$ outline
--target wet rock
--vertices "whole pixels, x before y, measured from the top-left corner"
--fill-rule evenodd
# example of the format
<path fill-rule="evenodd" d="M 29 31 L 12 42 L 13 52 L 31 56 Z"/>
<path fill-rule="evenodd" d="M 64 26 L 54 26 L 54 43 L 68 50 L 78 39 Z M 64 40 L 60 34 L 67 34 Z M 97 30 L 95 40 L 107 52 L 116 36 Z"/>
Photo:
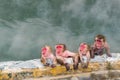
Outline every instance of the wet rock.
<path fill-rule="evenodd" d="M 79 80 L 78 77 L 73 77 L 69 80 Z"/>
<path fill-rule="evenodd" d="M 79 65 L 79 69 L 76 71 L 75 72 L 71 66 L 71 71 L 67 72 L 66 73 L 66 69 L 65 66 L 61 66 L 59 65 L 54 68 L 47 67 L 43 68 L 39 68 L 27 69 L 23 69 L 20 71 L 14 71 L 16 72 L 12 71 L 13 72 L 3 70 L 1 71 L 0 72 L 0 79 L 3 80 L 1 79 L 7 80 L 7 79 L 11 80 L 9 79 L 14 80 L 20 80 L 28 78 L 38 78 L 46 76 L 51 76 L 49 77 L 63 75 L 68 75 L 73 74 L 71 75 L 78 74 L 87 73 L 91 73 L 90 77 L 91 79 L 84 77 L 85 78 L 81 77 L 77 76 L 78 77 L 64 78 L 64 77 L 60 80 L 64 79 L 67 80 L 65 79 L 71 80 L 69 79 L 83 80 L 81 79 L 86 80 L 108 80 L 110 78 L 116 80 L 114 79 L 119 79 L 120 75 L 120 61 L 115 61 L 117 62 L 109 62 L 109 65 L 108 62 L 101 63 L 95 62 L 91 62 L 88 67 L 89 68 L 84 69 L 80 67 L 82 66 Z M 92 71 L 96 71 L 96 73 L 94 72 Z M 101 72 L 102 71 L 104 72 Z"/>
<path fill-rule="evenodd" d="M 112 80 L 113 79 L 114 80 L 120 77 L 120 70 L 108 70 L 106 71 L 96 72 L 92 73 L 90 77 L 91 79 L 92 80 L 107 80 L 111 79 Z"/>

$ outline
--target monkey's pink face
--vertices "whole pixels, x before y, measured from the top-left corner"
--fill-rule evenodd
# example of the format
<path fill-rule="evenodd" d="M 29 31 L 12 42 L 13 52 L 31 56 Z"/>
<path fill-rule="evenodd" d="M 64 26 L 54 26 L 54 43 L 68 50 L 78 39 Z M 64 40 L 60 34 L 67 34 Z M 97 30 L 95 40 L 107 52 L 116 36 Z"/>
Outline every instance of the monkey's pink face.
<path fill-rule="evenodd" d="M 103 43 L 104 43 L 103 40 L 104 39 L 97 39 L 96 37 L 95 41 L 95 45 L 99 48 L 102 47 Z"/>
<path fill-rule="evenodd" d="M 48 54 L 47 51 L 49 50 L 45 47 L 43 47 L 42 50 L 42 54 L 45 58 Z"/>
<path fill-rule="evenodd" d="M 82 43 L 83 44 L 80 44 L 79 50 L 81 51 L 85 51 L 87 47 L 86 44 Z"/>
<path fill-rule="evenodd" d="M 55 48 L 57 54 L 58 54 L 62 53 L 64 49 L 63 46 L 64 45 L 56 45 Z"/>

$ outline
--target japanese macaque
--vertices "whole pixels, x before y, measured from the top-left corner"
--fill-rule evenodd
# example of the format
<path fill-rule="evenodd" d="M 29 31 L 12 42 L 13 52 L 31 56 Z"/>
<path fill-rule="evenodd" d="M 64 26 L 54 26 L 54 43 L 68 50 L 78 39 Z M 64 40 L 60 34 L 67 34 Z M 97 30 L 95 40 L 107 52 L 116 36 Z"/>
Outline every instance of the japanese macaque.
<path fill-rule="evenodd" d="M 91 56 L 93 59 L 95 55 L 100 55 L 100 56 L 104 54 L 105 53 L 106 53 L 108 57 L 112 57 L 112 55 L 110 53 L 110 49 L 108 44 L 105 38 L 106 37 L 100 34 L 96 36 L 95 37 L 93 46 L 92 44 Z"/>
<path fill-rule="evenodd" d="M 75 53 L 71 52 L 66 49 L 66 45 L 64 44 L 57 44 L 55 47 L 55 52 L 57 60 L 58 63 L 62 65 L 65 65 L 67 71 L 71 70 L 70 69 L 70 64 L 73 64 L 73 61 L 76 55 Z"/>
<path fill-rule="evenodd" d="M 81 43 L 78 50 L 79 54 L 78 54 L 80 58 L 81 64 L 82 69 L 83 68 L 87 68 L 90 60 L 90 46 L 86 43 Z"/>
<path fill-rule="evenodd" d="M 55 67 L 56 63 L 56 57 L 53 55 L 52 50 L 50 46 L 44 46 L 41 50 L 41 54 L 42 54 L 41 58 L 41 62 L 46 66 L 48 66 Z"/>

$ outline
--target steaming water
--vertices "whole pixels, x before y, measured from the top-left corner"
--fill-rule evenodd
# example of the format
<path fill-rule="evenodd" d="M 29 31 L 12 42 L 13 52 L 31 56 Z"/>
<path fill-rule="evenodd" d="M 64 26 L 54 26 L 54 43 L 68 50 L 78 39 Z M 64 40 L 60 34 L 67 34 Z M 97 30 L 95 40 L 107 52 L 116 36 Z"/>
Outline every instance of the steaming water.
<path fill-rule="evenodd" d="M 46 44 L 52 46 L 53 50 L 54 49 L 54 45 L 58 43 L 64 43 L 67 45 L 68 49 L 72 51 L 77 52 L 78 47 L 80 42 L 87 42 L 91 45 L 93 43 L 93 39 L 96 34 L 104 34 L 106 37 L 108 42 L 111 47 L 111 52 L 118 53 L 120 52 L 119 46 L 120 46 L 119 41 L 120 43 L 120 37 L 119 32 L 120 34 L 120 27 L 119 29 L 120 23 L 119 24 L 120 18 L 120 0 L 0 0 L 0 52 L 0 61 L 22 60 L 26 60 L 39 58 L 40 54 L 40 48 L 44 45 Z"/>

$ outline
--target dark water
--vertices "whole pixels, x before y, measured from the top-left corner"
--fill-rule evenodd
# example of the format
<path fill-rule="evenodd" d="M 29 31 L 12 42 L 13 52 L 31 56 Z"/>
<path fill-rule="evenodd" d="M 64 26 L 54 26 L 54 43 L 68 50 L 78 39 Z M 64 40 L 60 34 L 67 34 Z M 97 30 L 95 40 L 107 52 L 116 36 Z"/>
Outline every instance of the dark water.
<path fill-rule="evenodd" d="M 44 45 L 46 44 L 52 46 L 54 49 L 54 45 L 58 43 L 65 43 L 67 46 L 69 50 L 73 51 L 77 51 L 77 50 L 79 43 L 84 42 L 82 41 L 87 42 L 90 44 L 92 44 L 94 36 L 97 34 L 103 34 L 106 36 L 107 40 L 111 47 L 111 52 L 120 52 L 119 45 L 120 47 L 120 27 L 120 0 L 0 0 L 0 61 L 13 60 L 25 60 L 30 59 L 39 58 L 40 54 L 40 48 Z"/>

